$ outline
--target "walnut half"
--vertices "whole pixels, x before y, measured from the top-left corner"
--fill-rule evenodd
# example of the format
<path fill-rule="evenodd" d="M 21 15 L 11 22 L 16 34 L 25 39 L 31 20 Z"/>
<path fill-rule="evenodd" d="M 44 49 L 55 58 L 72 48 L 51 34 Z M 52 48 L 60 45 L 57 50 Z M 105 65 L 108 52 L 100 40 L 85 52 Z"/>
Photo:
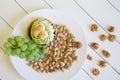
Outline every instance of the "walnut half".
<path fill-rule="evenodd" d="M 101 41 L 105 41 L 106 39 L 106 35 L 105 34 L 101 34 L 99 37 L 99 38 Z"/>
<path fill-rule="evenodd" d="M 114 32 L 115 29 L 114 26 L 109 26 L 107 30 L 110 32 Z"/>
<path fill-rule="evenodd" d="M 115 42 L 116 36 L 113 34 L 109 34 L 108 39 L 108 40 L 113 42 L 114 40 Z"/>
<path fill-rule="evenodd" d="M 92 74 L 96 76 L 100 74 L 100 72 L 97 68 L 93 68 L 95 69 L 92 69 Z"/>
<path fill-rule="evenodd" d="M 93 41 L 90 45 L 90 47 L 94 49 L 98 49 L 98 43 L 94 42 Z"/>
<path fill-rule="evenodd" d="M 102 50 L 102 55 L 107 58 L 109 58 L 110 57 L 110 53 L 108 51 L 104 50 Z"/>
<path fill-rule="evenodd" d="M 93 24 L 90 26 L 90 30 L 93 32 L 98 31 L 98 27 L 97 24 Z"/>
<path fill-rule="evenodd" d="M 106 67 L 106 62 L 102 60 L 101 59 L 98 63 L 99 66 L 102 67 Z"/>

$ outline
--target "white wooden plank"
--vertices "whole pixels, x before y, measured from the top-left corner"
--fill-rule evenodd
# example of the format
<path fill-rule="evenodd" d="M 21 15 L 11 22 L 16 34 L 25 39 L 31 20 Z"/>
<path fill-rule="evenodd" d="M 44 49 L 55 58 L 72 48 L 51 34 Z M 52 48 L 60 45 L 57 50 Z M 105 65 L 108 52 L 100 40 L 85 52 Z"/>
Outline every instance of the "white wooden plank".
<path fill-rule="evenodd" d="M 21 77 L 20 76 L 15 70 L 12 65 L 8 56 L 4 54 L 2 50 L 0 48 L 0 79 L 3 80 L 16 80 L 14 79 L 21 80 L 25 80 Z"/>
<path fill-rule="evenodd" d="M 16 0 L 26 11 L 30 13 L 31 12 L 35 10 L 41 9 L 45 9 L 50 7 L 42 0 L 33 0 L 35 1 L 31 0 Z M 28 4 L 26 6 L 26 3 L 30 3 Z"/>
<path fill-rule="evenodd" d="M 85 70 L 84 72 L 82 68 L 79 73 L 73 78 L 70 80 L 92 80 L 85 72 Z"/>
<path fill-rule="evenodd" d="M 120 12 L 120 0 L 106 0 L 119 12 Z"/>
<path fill-rule="evenodd" d="M 99 40 L 98 36 L 101 34 L 106 34 L 106 32 L 100 27 L 99 26 L 99 31 L 94 33 L 89 30 L 89 27 L 91 23 L 95 23 L 92 19 L 85 14 L 85 12 L 76 5 L 75 4 L 72 0 L 67 1 L 67 0 L 64 2 L 64 3 L 58 0 L 47 0 L 50 5 L 54 8 L 59 9 L 70 11 L 69 13 L 74 16 L 71 16 L 75 18 L 74 19 L 78 21 L 83 29 L 86 35 L 87 40 L 88 40 L 87 42 L 89 43 L 94 42 L 98 42 L 100 45 L 101 46 L 100 49 L 103 49 L 110 50 L 110 52 L 112 56 L 108 59 L 106 59 L 112 66 L 120 72 L 120 63 L 115 63 L 119 60 L 120 54 L 116 53 L 119 52 L 120 52 L 120 46 L 117 42 L 113 42 L 113 43 L 108 41 L 102 42 Z M 99 53 L 100 51 L 98 50 L 97 52 Z M 58 5 L 61 4 L 62 4 L 62 6 Z M 105 48 L 102 48 L 103 47 Z"/>
<path fill-rule="evenodd" d="M 92 61 L 86 60 L 85 64 L 83 66 L 88 73 L 95 79 L 93 80 L 119 80 L 120 78 L 120 76 L 108 65 L 107 64 L 105 68 L 100 68 L 98 65 L 98 61 L 101 60 L 103 60 L 97 55 L 96 54 L 89 46 L 88 48 L 88 52 L 89 50 L 88 54 L 90 54 L 93 58 L 93 60 Z M 93 68 L 98 68 L 100 72 L 100 73 L 97 77 L 92 74 L 91 71 Z M 109 78 L 108 76 L 109 73 Z"/>
<path fill-rule="evenodd" d="M 0 16 L 2 16 L 10 25 L 14 27 L 19 20 L 24 16 L 26 15 L 26 14 L 22 8 L 18 6 L 14 0 L 1 0 L 0 3 Z"/>
<path fill-rule="evenodd" d="M 7 39 L 9 34 L 11 34 L 12 29 L 10 28 L 8 24 L 6 24 L 0 17 L 0 26 L 1 24 L 0 31 L 0 47 L 2 47 L 5 40 L 6 42 Z"/>
<path fill-rule="evenodd" d="M 92 1 L 88 0 L 82 1 L 84 0 L 75 0 L 91 15 L 97 22 L 98 22 L 106 29 L 107 26 L 111 25 L 115 26 L 115 32 L 114 33 L 117 37 L 117 39 L 120 43 L 120 21 L 119 23 L 120 20 L 119 15 L 120 17 L 120 13 L 113 8 L 106 0 L 98 0 L 100 1 L 94 0 Z"/>

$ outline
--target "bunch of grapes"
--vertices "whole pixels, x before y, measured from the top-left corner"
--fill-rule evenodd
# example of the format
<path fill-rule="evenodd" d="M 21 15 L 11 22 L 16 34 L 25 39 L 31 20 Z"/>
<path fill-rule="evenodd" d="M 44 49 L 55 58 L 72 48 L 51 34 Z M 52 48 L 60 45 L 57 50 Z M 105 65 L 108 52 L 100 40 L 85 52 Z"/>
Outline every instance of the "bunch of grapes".
<path fill-rule="evenodd" d="M 16 37 L 12 37 L 8 38 L 7 42 L 4 43 L 4 45 L 5 51 L 4 49 L 5 53 L 5 54 L 15 56 L 17 56 L 21 58 L 26 58 L 27 60 L 34 61 L 38 61 L 40 59 L 44 58 L 45 54 L 49 51 L 48 50 L 46 46 L 40 46 L 35 44 L 31 42 L 26 38 L 24 38 L 20 36 L 14 36 Z"/>

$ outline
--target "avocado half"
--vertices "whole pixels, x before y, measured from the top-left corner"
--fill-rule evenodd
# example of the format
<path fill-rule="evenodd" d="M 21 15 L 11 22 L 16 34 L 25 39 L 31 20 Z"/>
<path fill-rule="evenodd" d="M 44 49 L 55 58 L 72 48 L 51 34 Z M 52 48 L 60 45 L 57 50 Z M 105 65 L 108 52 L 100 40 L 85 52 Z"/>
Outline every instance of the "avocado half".
<path fill-rule="evenodd" d="M 28 35 L 29 37 L 34 43 L 39 44 L 47 44 L 53 40 L 54 36 L 54 31 L 52 23 L 50 20 L 43 18 L 38 18 L 33 21 L 31 23 L 28 28 L 29 28 L 28 31 Z M 35 37 L 34 32 L 39 25 L 42 26 L 43 30 L 42 28 L 42 32 L 46 32 L 45 33 L 47 34 L 45 38 L 43 39 L 38 36 L 36 36 Z M 38 35 L 41 33 L 41 31 L 40 31 Z M 43 35 L 43 37 L 44 37 L 44 36 Z"/>

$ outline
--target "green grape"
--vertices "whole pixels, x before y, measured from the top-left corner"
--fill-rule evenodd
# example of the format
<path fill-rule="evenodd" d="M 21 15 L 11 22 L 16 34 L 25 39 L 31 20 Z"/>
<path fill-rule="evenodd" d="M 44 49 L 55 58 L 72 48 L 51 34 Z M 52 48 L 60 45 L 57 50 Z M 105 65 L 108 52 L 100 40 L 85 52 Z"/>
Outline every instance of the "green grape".
<path fill-rule="evenodd" d="M 26 43 L 28 49 L 28 46 L 32 45 L 30 44 L 32 43 Z"/>
<path fill-rule="evenodd" d="M 38 54 L 40 55 L 39 59 L 43 59 L 44 58 L 44 54 Z"/>
<path fill-rule="evenodd" d="M 11 48 L 6 48 L 4 52 L 5 54 L 10 55 L 11 53 Z"/>
<path fill-rule="evenodd" d="M 25 57 L 27 58 L 27 60 L 33 61 L 34 60 L 34 56 L 33 55 L 29 55 Z"/>
<path fill-rule="evenodd" d="M 22 40 L 24 43 L 28 43 L 29 42 L 27 38 L 23 38 Z"/>
<path fill-rule="evenodd" d="M 23 46 L 24 42 L 20 41 L 18 42 L 17 43 L 18 48 L 19 47 Z"/>
<path fill-rule="evenodd" d="M 27 44 L 26 42 L 27 46 L 32 44 L 30 43 L 32 42 L 28 42 Z"/>
<path fill-rule="evenodd" d="M 30 53 L 30 54 L 35 56 L 37 53 L 32 50 Z"/>
<path fill-rule="evenodd" d="M 44 47 L 43 46 L 40 50 L 42 54 L 43 53 L 44 54 L 48 52 L 48 48 Z"/>
<path fill-rule="evenodd" d="M 20 47 L 21 51 L 23 51 L 27 50 L 27 45 L 25 44 Z"/>
<path fill-rule="evenodd" d="M 33 46 L 35 48 L 38 46 L 35 44 L 30 45 Z"/>
<path fill-rule="evenodd" d="M 21 50 L 18 48 L 14 50 L 15 54 L 18 55 L 21 53 Z"/>
<path fill-rule="evenodd" d="M 21 58 L 25 58 L 26 55 L 25 52 L 21 52 L 19 56 Z"/>
<path fill-rule="evenodd" d="M 31 53 L 29 51 L 25 51 L 25 54 L 28 55 Z"/>
<path fill-rule="evenodd" d="M 22 37 L 20 36 L 15 36 L 14 39 L 17 43 L 18 42 L 22 40 Z"/>
<path fill-rule="evenodd" d="M 37 49 L 36 47 L 33 51 L 36 53 L 40 52 L 39 51 L 38 47 Z"/>
<path fill-rule="evenodd" d="M 39 53 L 38 55 L 37 53 L 35 57 L 34 56 L 34 61 L 38 61 L 40 57 Z"/>
<path fill-rule="evenodd" d="M 28 45 L 27 50 L 31 51 L 32 50 L 37 46 L 34 44 L 30 44 L 32 45 Z"/>
<path fill-rule="evenodd" d="M 14 38 L 9 37 L 11 38 L 8 38 L 8 42 L 9 42 Z"/>
<path fill-rule="evenodd" d="M 34 61 L 38 61 L 39 59 L 43 59 L 45 55 L 45 53 L 49 52 L 48 51 L 47 47 L 44 46 L 40 47 L 42 46 L 38 46 L 35 44 L 30 42 L 27 38 L 23 38 L 20 36 L 16 36 L 13 38 L 8 38 L 8 42 L 5 42 L 4 45 L 5 50 L 5 54 L 15 56 L 15 55 L 20 57 L 21 58 L 26 58 L 27 60 Z"/>
<path fill-rule="evenodd" d="M 14 39 L 12 38 L 8 38 L 8 42 L 12 44 L 12 45 L 16 45 L 16 43 Z"/>
<path fill-rule="evenodd" d="M 11 52 L 12 57 L 13 56 L 16 55 L 15 50 L 16 49 L 12 49 Z"/>
<path fill-rule="evenodd" d="M 7 48 L 11 47 L 11 44 L 9 42 L 5 42 L 3 46 L 5 47 L 3 48 Z"/>

